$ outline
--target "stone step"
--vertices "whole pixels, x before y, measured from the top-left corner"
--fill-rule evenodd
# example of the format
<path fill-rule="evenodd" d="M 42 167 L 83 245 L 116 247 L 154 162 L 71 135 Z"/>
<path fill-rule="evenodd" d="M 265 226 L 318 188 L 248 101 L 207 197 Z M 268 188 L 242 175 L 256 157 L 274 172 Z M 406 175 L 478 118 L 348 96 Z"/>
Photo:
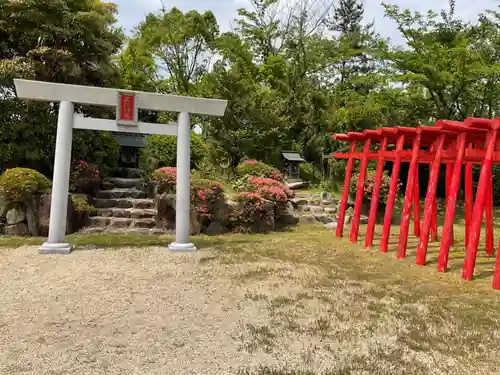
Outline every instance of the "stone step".
<path fill-rule="evenodd" d="M 94 206 L 99 209 L 104 208 L 111 208 L 115 207 L 120 208 L 127 208 L 148 209 L 155 209 L 155 202 L 151 199 L 135 199 L 131 198 L 109 199 L 102 199 L 96 198 L 94 202 Z"/>
<path fill-rule="evenodd" d="M 110 177 L 105 180 L 105 182 L 112 184 L 115 188 L 134 188 L 139 189 L 141 190 L 143 186 L 143 182 L 142 179 L 138 178 L 130 178 L 114 177 Z M 105 190 L 109 190 L 107 189 L 102 189 Z"/>
<path fill-rule="evenodd" d="M 152 218 L 156 216 L 157 212 L 155 209 L 150 209 L 128 208 L 119 208 L 115 207 L 113 208 L 102 208 L 96 209 L 96 211 L 91 214 L 91 216 L 110 217 L 131 218 L 135 219 L 146 218 Z"/>
<path fill-rule="evenodd" d="M 96 198 L 103 199 L 111 199 L 128 198 L 132 198 L 137 199 L 146 198 L 146 194 L 144 191 L 134 188 L 114 188 L 111 190 L 101 190 L 97 192 Z"/>
<path fill-rule="evenodd" d="M 91 227 L 106 228 L 152 228 L 156 227 L 156 219 L 152 218 L 134 219 L 130 218 L 108 217 L 94 216 L 90 217 L 91 223 Z"/>
<path fill-rule="evenodd" d="M 172 235 L 175 233 L 172 231 L 170 231 L 159 228 L 121 228 L 99 227 L 87 227 L 81 230 L 81 234 L 105 233 L 114 234 L 123 234 L 125 235 L 130 234 L 153 235 Z"/>
<path fill-rule="evenodd" d="M 141 176 L 140 170 L 135 168 L 114 168 L 110 173 L 112 177 L 135 179 L 140 178 Z"/>

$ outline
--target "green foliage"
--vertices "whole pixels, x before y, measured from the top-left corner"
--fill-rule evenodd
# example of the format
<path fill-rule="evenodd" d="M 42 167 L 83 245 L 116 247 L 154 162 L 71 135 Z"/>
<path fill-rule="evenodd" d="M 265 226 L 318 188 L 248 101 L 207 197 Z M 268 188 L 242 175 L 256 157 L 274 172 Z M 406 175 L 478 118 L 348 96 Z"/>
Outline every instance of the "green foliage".
<path fill-rule="evenodd" d="M 89 213 L 95 210 L 95 207 L 88 203 L 84 198 L 72 196 L 72 201 L 76 212 L 81 213 Z"/>
<path fill-rule="evenodd" d="M 42 171 L 48 174 L 52 173 L 58 106 L 51 103 L 44 103 L 21 100 L 14 97 L 13 78 L 22 78 L 43 81 L 98 86 L 116 86 L 119 84 L 117 67 L 112 62 L 112 57 L 121 47 L 123 36 L 121 29 L 115 27 L 117 9 L 115 4 L 99 1 L 68 1 L 64 0 L 40 1 L 8 1 L 0 1 L 0 95 L 2 99 L 0 114 L 0 167 L 5 168 L 23 166 Z M 75 157 L 100 164 L 111 165 L 116 161 L 106 160 L 115 156 L 106 145 L 111 139 L 103 133 L 75 131 L 73 139 Z M 76 110 L 85 114 L 100 117 L 112 116 L 109 109 L 77 106 Z"/>
<path fill-rule="evenodd" d="M 275 168 L 264 163 L 260 161 L 252 160 L 245 160 L 237 166 L 236 170 L 236 174 L 241 177 L 249 176 L 264 177 L 274 178 L 279 180 L 281 179 L 279 173 Z"/>
<path fill-rule="evenodd" d="M 374 170 L 368 169 L 366 175 L 364 186 L 364 192 L 363 199 L 366 203 L 371 201 L 375 180 L 376 171 Z M 384 170 L 382 177 L 380 190 L 379 203 L 385 204 L 387 200 L 390 184 L 391 179 L 388 172 Z M 357 186 L 359 177 L 359 173 L 354 173 L 352 176 L 349 188 L 351 189 L 349 191 L 352 198 L 356 197 L 357 190 Z M 401 185 L 400 182 L 397 186 L 397 193 L 401 186 Z"/>
<path fill-rule="evenodd" d="M 313 164 L 309 163 L 301 163 L 299 166 L 299 176 L 302 180 L 310 182 L 314 184 L 319 183 L 321 177 L 320 173 Z"/>
<path fill-rule="evenodd" d="M 37 171 L 25 168 L 14 168 L 5 171 L 0 177 L 0 194 L 4 195 L 10 202 L 23 202 L 32 194 L 45 192 L 51 188 L 51 181 L 43 175 Z"/>
<path fill-rule="evenodd" d="M 152 172 L 161 167 L 173 167 L 176 165 L 177 143 L 177 138 L 173 136 L 155 135 L 151 135 L 146 138 L 146 146 L 141 150 L 140 161 L 141 165 L 140 166 L 143 177 L 148 181 L 151 177 Z M 206 143 L 202 137 L 192 132 L 191 135 L 191 168 L 196 168 L 198 164 L 205 158 L 207 151 Z"/>

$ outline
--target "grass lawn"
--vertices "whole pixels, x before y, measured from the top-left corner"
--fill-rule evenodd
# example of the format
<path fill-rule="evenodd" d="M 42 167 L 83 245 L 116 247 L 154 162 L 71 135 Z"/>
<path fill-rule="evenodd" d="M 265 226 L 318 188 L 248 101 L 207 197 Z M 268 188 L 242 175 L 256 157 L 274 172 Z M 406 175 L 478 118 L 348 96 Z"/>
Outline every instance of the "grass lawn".
<path fill-rule="evenodd" d="M 444 274 L 436 273 L 437 243 L 430 243 L 428 267 L 414 266 L 415 239 L 410 237 L 407 261 L 396 261 L 395 254 L 397 227 L 393 229 L 388 254 L 380 254 L 375 247 L 368 251 L 339 239 L 319 226 L 301 226 L 292 231 L 267 235 L 238 235 L 222 237 L 196 237 L 195 242 L 202 250 L 195 254 L 172 254 L 163 246 L 172 239 L 167 237 L 108 235 L 70 236 L 70 241 L 76 245 L 76 251 L 69 256 L 39 255 L 36 247 L 43 239 L 18 239 L 0 238 L 0 252 L 0 288 L 3 294 L 0 309 L 0 374 L 235 374 L 242 375 L 455 374 L 498 374 L 500 335 L 500 294 L 491 289 L 491 276 L 494 260 L 480 254 L 476 279 L 470 283 L 459 280 L 463 252 L 456 247 L 450 259 L 451 272 Z"/>

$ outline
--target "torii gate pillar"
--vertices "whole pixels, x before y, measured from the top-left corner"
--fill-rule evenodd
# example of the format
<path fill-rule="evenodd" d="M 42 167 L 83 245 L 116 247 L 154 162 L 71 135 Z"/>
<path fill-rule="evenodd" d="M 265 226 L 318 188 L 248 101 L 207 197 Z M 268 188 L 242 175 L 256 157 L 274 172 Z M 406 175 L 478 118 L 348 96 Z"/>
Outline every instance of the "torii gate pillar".
<path fill-rule="evenodd" d="M 177 137 L 176 226 L 176 240 L 167 247 L 172 251 L 184 252 L 197 251 L 196 247 L 190 241 L 190 136 L 191 130 L 189 113 L 212 116 L 223 116 L 228 102 L 221 100 L 187 97 L 172 95 L 122 90 L 15 79 L 16 90 L 19 98 L 44 101 L 60 102 L 57 126 L 53 183 L 48 240 L 40 247 L 40 253 L 51 253 L 66 254 L 71 252 L 73 246 L 65 241 L 69 183 L 73 129 L 105 130 L 107 131 L 170 135 Z M 87 118 L 74 114 L 74 103 L 117 107 L 117 120 Z M 156 111 L 169 111 L 178 113 L 178 123 L 164 124 L 140 123 L 137 118 L 137 108 Z"/>

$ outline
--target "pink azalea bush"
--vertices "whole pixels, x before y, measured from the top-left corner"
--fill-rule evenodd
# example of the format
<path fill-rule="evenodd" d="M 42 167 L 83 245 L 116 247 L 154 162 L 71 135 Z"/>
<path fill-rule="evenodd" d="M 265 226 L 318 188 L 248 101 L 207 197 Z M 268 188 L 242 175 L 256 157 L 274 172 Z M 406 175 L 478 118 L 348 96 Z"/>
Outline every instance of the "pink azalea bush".
<path fill-rule="evenodd" d="M 172 167 L 164 167 L 160 168 L 153 172 L 153 180 L 158 182 L 158 193 L 171 193 L 175 192 L 176 180 L 176 168 Z"/>
<path fill-rule="evenodd" d="M 294 192 L 291 190 L 283 183 L 271 178 L 251 177 L 247 180 L 249 184 L 247 186 L 250 192 L 255 192 L 265 199 L 270 200 L 276 202 L 283 203 L 294 197 Z"/>
<path fill-rule="evenodd" d="M 224 188 L 222 184 L 214 181 L 203 179 L 196 179 L 191 181 L 191 203 L 194 210 L 199 216 L 200 218 L 207 219 L 211 219 L 214 213 L 213 210 L 216 203 L 224 199 Z"/>
<path fill-rule="evenodd" d="M 364 186 L 364 196 L 363 198 L 365 202 L 371 201 L 373 190 L 375 183 L 376 170 L 367 170 Z M 381 183 L 379 202 L 385 204 L 387 200 L 390 184 L 391 179 L 389 175 L 388 171 L 384 171 L 382 176 Z M 350 183 L 350 194 L 353 199 L 356 196 L 359 174 L 355 172 L 352 176 Z M 396 194 L 399 190 L 402 185 L 398 183 Z"/>
<path fill-rule="evenodd" d="M 97 190 L 100 180 L 100 172 L 97 166 L 90 164 L 83 160 L 72 161 L 70 175 L 70 190 L 74 192 L 93 194 L 93 190 Z"/>
<path fill-rule="evenodd" d="M 234 199 L 238 204 L 237 208 L 231 211 L 230 218 L 231 226 L 234 232 L 247 232 L 252 231 L 252 228 L 260 223 L 270 219 L 266 213 L 266 200 L 259 194 L 255 192 L 241 192 L 234 196 Z M 267 223 L 270 229 L 274 223 Z"/>

